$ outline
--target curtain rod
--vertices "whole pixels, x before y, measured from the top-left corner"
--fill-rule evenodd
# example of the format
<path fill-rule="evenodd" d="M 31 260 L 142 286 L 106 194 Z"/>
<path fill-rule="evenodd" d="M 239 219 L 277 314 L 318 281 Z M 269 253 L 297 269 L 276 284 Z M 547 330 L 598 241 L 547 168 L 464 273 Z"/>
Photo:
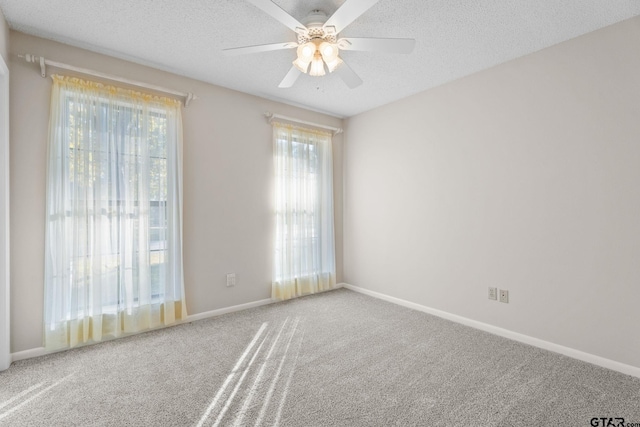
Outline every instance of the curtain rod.
<path fill-rule="evenodd" d="M 176 91 L 162 87 L 128 79 L 92 70 L 50 60 L 29 54 L 17 55 L 21 58 L 23 58 L 30 63 L 39 63 L 41 70 L 41 75 L 44 79 L 46 76 L 46 66 L 56 67 L 54 68 L 64 69 L 80 73 L 122 83 L 176 96 L 184 98 L 184 103 L 185 107 L 188 107 L 191 101 L 198 98 L 192 93 L 187 93 Z"/>
<path fill-rule="evenodd" d="M 270 124 L 274 119 L 280 119 L 293 122 L 295 123 L 304 124 L 316 127 L 333 131 L 334 135 L 342 133 L 344 129 L 329 126 L 307 121 L 297 119 L 292 117 L 276 114 L 269 112 L 265 112 L 264 115 L 267 119 Z"/>

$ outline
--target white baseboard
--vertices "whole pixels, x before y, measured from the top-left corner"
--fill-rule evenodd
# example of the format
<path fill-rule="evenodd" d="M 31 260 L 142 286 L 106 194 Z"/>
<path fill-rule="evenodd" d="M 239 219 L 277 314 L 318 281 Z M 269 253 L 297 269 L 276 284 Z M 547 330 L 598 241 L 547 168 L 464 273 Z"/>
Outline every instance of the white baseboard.
<path fill-rule="evenodd" d="M 48 354 L 44 347 L 38 347 L 36 348 L 30 349 L 18 352 L 12 353 L 11 358 L 12 362 L 42 356 Z"/>
<path fill-rule="evenodd" d="M 164 327 L 152 329 L 155 330 L 162 329 L 166 327 L 170 327 L 195 321 L 218 316 L 225 314 L 244 310 L 269 304 L 276 302 L 270 298 L 256 301 L 209 311 L 192 315 L 188 315 L 185 320 Z M 11 362 L 42 356 L 53 353 L 64 351 L 68 350 L 66 349 L 47 351 L 43 346 L 31 349 L 17 352 L 11 354 Z M 92 343 L 88 345 L 99 344 L 97 343 Z"/>
<path fill-rule="evenodd" d="M 187 323 L 208 318 L 219 316 L 225 314 L 244 310 L 265 305 L 275 302 L 274 300 L 270 299 L 265 299 L 256 301 L 233 306 L 209 311 L 192 315 L 188 315 L 186 320 L 182 323 Z"/>
<path fill-rule="evenodd" d="M 345 283 L 340 283 L 341 287 L 412 309 L 430 314 L 458 323 L 500 336 L 570 357 L 576 359 L 636 377 L 640 378 L 640 368 L 564 346 L 505 329 L 439 310 L 370 290 Z"/>

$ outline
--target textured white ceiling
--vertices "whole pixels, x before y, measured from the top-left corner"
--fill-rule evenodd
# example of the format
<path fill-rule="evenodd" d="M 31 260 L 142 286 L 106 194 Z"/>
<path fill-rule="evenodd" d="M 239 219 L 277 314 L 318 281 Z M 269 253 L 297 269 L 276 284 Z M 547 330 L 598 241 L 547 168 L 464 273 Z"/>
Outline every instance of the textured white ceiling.
<path fill-rule="evenodd" d="M 295 40 L 294 32 L 244 0 L 47 0 L 0 0 L 0 7 L 12 29 L 129 60 L 244 92 L 344 117 L 353 115 L 490 67 L 640 14 L 640 0 L 381 0 L 341 33 L 342 37 L 387 37 L 416 38 L 415 52 L 408 55 L 374 54 L 367 52 L 342 52 L 341 56 L 364 81 L 362 86 L 349 90 L 336 74 L 319 77 L 301 76 L 292 88 L 279 90 L 278 85 L 291 66 L 296 51 L 288 50 L 233 57 L 225 56 L 220 50 L 224 48 Z M 300 21 L 313 9 L 320 9 L 331 15 L 345 0 L 274 0 L 277 4 Z"/>

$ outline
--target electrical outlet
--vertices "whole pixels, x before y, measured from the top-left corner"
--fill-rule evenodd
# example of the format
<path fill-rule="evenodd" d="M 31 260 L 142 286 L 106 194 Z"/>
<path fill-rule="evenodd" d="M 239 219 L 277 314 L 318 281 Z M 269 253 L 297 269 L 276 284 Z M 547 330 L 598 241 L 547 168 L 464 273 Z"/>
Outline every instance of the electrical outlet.
<path fill-rule="evenodd" d="M 235 273 L 230 273 L 226 275 L 226 286 L 228 287 L 232 287 L 236 285 L 236 277 Z"/>
<path fill-rule="evenodd" d="M 507 290 L 502 290 L 501 288 L 500 293 L 500 302 L 504 303 L 508 303 L 509 301 L 509 291 Z"/>
<path fill-rule="evenodd" d="M 488 298 L 491 300 L 497 300 L 497 288 L 495 287 L 489 287 L 488 290 Z"/>

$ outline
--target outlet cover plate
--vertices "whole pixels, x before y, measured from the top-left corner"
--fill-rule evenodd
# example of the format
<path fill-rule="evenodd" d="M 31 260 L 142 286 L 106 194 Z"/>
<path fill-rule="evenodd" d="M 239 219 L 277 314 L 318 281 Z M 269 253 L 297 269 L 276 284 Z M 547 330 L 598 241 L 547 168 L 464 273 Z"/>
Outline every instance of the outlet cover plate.
<path fill-rule="evenodd" d="M 497 288 L 495 287 L 489 287 L 488 290 L 488 298 L 491 300 L 497 300 Z"/>
<path fill-rule="evenodd" d="M 228 287 L 232 287 L 236 285 L 236 277 L 235 273 L 230 273 L 226 275 L 226 286 Z"/>
<path fill-rule="evenodd" d="M 501 288 L 500 293 L 500 302 L 505 303 L 509 303 L 509 291 L 507 290 L 502 290 Z"/>

